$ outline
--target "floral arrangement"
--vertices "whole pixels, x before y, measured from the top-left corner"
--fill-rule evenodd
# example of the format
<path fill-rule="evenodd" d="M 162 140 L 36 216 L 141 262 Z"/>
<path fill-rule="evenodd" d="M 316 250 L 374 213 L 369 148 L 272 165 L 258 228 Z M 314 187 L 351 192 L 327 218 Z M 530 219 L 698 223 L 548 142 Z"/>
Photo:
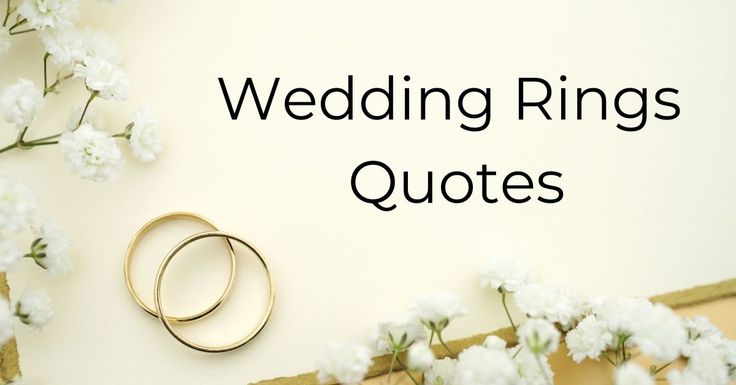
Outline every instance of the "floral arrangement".
<path fill-rule="evenodd" d="M 372 336 L 375 350 L 359 344 L 333 342 L 327 347 L 324 357 L 318 363 L 317 379 L 322 383 L 337 382 L 344 385 L 357 385 L 363 380 L 372 362 L 371 353 L 388 353 L 392 359 L 386 383 L 392 384 L 392 373 L 398 368 L 403 369 L 414 384 L 437 385 L 553 385 L 554 377 L 548 358 L 562 343 L 566 344 L 569 357 L 578 364 L 586 360 L 606 361 L 615 368 L 612 382 L 616 385 L 653 385 L 660 382 L 676 385 L 726 385 L 736 380 L 736 341 L 727 339 L 706 317 L 682 318 L 667 307 L 641 298 L 580 298 L 564 288 L 533 280 L 530 268 L 524 262 L 511 258 L 492 258 L 482 265 L 480 272 L 481 285 L 499 294 L 507 317 L 517 336 L 518 344 L 510 347 L 499 337 L 489 336 L 482 345 L 472 346 L 459 353 L 456 358 L 442 338 L 442 333 L 451 321 L 466 314 L 466 308 L 458 297 L 448 293 L 440 293 L 417 299 L 406 312 L 378 324 Z M 510 297 L 527 318 L 519 325 L 513 320 L 507 302 Z M 437 359 L 431 348 L 435 336 L 449 357 Z M 676 369 L 671 364 L 682 361 L 683 367 Z M 641 365 L 643 359 L 653 363 L 647 367 Z"/>
<path fill-rule="evenodd" d="M 79 29 L 75 25 L 79 15 L 79 0 L 0 0 L 0 61 L 7 60 L 15 37 L 22 34 L 35 34 L 45 51 L 42 58 L 43 64 L 42 82 L 40 87 L 33 81 L 22 78 L 0 90 L 0 115 L 15 133 L 15 141 L 0 147 L 0 156 L 5 156 L 12 151 L 27 151 L 38 147 L 58 145 L 61 157 L 68 165 L 71 172 L 84 179 L 99 182 L 112 180 L 117 177 L 124 165 L 123 154 L 118 144 L 118 139 L 127 142 L 133 156 L 144 163 L 154 161 L 162 150 L 160 125 L 156 115 L 147 108 L 141 108 L 135 111 L 129 123 L 113 134 L 104 130 L 104 120 L 95 105 L 101 101 L 123 102 L 128 97 L 130 82 L 124 70 L 122 52 L 111 39 L 101 32 L 90 29 Z M 54 276 L 73 270 L 70 256 L 71 240 L 58 225 L 51 221 L 43 222 L 37 229 L 31 226 L 32 216 L 36 208 L 36 195 L 24 184 L 8 176 L 0 176 L 0 272 L 8 272 L 22 259 L 31 260 Z M 44 289 L 30 289 L 12 306 L 4 299 L 0 298 L 0 344 L 7 342 L 14 334 L 14 319 L 39 329 L 51 321 L 53 314 L 50 297 Z M 37 130 L 32 124 L 43 111 L 46 103 L 74 84 L 85 87 L 87 95 L 58 126 L 59 130 L 55 134 L 39 137 L 32 136 Z M 22 251 L 17 241 L 28 230 L 34 235 L 29 247 Z M 20 378 L 11 383 L 20 383 Z"/>

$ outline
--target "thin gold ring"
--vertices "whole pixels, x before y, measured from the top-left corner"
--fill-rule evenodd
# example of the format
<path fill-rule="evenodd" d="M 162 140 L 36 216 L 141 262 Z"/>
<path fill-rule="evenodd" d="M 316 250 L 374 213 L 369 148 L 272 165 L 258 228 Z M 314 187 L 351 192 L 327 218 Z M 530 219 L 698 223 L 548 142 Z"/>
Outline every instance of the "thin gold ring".
<path fill-rule="evenodd" d="M 275 297 L 275 292 L 272 275 L 268 266 L 261 253 L 254 247 L 242 239 L 234 235 L 220 231 L 210 231 L 193 235 L 185 239 L 172 248 L 170 252 L 165 257 L 157 273 L 154 285 L 154 301 L 156 313 L 160 315 L 159 319 L 170 334 L 183 344 L 193 349 L 204 352 L 211 353 L 216 353 L 229 351 L 235 349 L 244 345 L 253 339 L 262 331 L 269 319 L 273 309 Z M 268 280 L 269 290 L 269 300 L 265 313 L 255 328 L 250 331 L 247 335 L 232 343 L 221 346 L 208 346 L 193 342 L 180 335 L 173 327 L 168 317 L 166 317 L 161 305 L 161 285 L 165 271 L 170 262 L 177 254 L 181 250 L 188 245 L 198 240 L 211 237 L 220 237 L 236 241 L 249 249 L 256 255 L 263 266 Z"/>
<path fill-rule="evenodd" d="M 142 227 L 133 237 L 127 248 L 124 260 L 124 274 L 125 280 L 128 290 L 135 301 L 145 312 L 154 317 L 158 317 L 158 312 L 143 302 L 134 287 L 130 275 L 130 261 L 133 254 L 141 239 L 152 229 L 160 224 L 171 220 L 180 219 L 187 219 L 202 223 L 210 227 L 215 230 L 219 230 L 213 222 L 203 216 L 189 212 L 171 212 L 173 213 L 164 214 L 151 220 Z M 236 269 L 236 259 L 233 247 L 229 240 L 227 240 L 230 257 L 230 274 L 228 283 L 218 299 L 211 305 L 202 311 L 190 316 L 168 316 L 169 321 L 174 322 L 183 323 L 198 320 L 210 314 L 215 310 L 226 300 L 230 293 L 234 280 Z"/>

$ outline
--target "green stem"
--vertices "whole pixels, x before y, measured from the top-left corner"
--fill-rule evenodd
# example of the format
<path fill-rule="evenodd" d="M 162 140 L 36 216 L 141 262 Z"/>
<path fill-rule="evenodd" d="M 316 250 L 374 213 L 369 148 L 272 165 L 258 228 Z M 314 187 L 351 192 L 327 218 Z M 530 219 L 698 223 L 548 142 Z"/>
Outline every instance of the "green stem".
<path fill-rule="evenodd" d="M 398 356 L 399 351 L 395 349 L 393 351 L 391 360 L 388 373 L 387 376 L 387 385 L 391 385 L 391 378 Z"/>
<path fill-rule="evenodd" d="M 544 366 L 542 363 L 541 359 L 539 358 L 539 354 L 534 354 L 535 359 L 538 365 L 540 371 L 544 378 L 547 385 L 552 385 L 552 382 L 548 375 L 547 371 L 546 371 Z"/>
<path fill-rule="evenodd" d="M 34 29 L 27 29 L 25 30 L 9 32 L 9 35 L 16 35 L 37 31 Z"/>
<path fill-rule="evenodd" d="M 431 330 L 429 341 L 429 345 L 431 348 L 435 334 L 435 331 L 433 330 Z"/>
<path fill-rule="evenodd" d="M 83 111 L 78 122 L 77 126 L 75 130 L 80 127 L 82 123 L 89 107 L 91 103 L 98 94 L 98 91 L 92 91 L 86 103 Z"/>
<path fill-rule="evenodd" d="M 506 300 L 507 294 L 506 290 L 502 289 L 502 303 L 506 314 L 513 330 L 516 335 L 517 329 L 517 328 L 513 320 L 509 310 L 507 304 Z"/>
<path fill-rule="evenodd" d="M 44 88 L 43 95 L 44 97 L 48 94 L 49 90 L 47 76 L 47 67 L 48 57 L 51 56 L 47 53 L 44 54 L 43 63 L 43 70 Z"/>
<path fill-rule="evenodd" d="M 678 360 L 676 359 L 667 363 L 661 367 L 655 370 L 654 370 L 653 374 L 655 375 L 657 374 L 668 367 L 672 364 Z"/>
<path fill-rule="evenodd" d="M 451 349 L 447 346 L 442 337 L 441 331 L 437 331 L 437 335 L 438 339 L 443 347 L 445 348 L 450 355 L 454 355 L 454 354 Z"/>
<path fill-rule="evenodd" d="M 396 361 L 397 359 L 397 363 L 404 369 L 404 371 L 407 375 L 412 381 L 415 385 L 419 385 L 418 381 L 414 378 L 408 369 L 397 356 Z"/>
<path fill-rule="evenodd" d="M 6 25 L 10 15 L 10 6 L 11 0 L 7 0 L 6 6 L 6 10 L 4 19 L 2 25 L 4 28 Z"/>
<path fill-rule="evenodd" d="M 605 352 L 600 355 L 604 358 L 604 359 L 610 363 L 615 367 L 617 366 L 615 362 L 614 362 Z"/>

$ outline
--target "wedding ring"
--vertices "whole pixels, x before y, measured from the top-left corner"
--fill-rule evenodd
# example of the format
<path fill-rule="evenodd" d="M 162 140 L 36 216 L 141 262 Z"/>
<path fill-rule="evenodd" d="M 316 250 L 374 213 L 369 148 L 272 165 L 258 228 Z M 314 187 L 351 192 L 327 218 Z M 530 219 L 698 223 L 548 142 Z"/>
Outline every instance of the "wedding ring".
<path fill-rule="evenodd" d="M 158 312 L 143 302 L 134 287 L 130 275 L 130 262 L 136 248 L 143 237 L 151 230 L 155 227 L 165 222 L 180 219 L 190 220 L 201 223 L 215 230 L 219 230 L 213 222 L 206 218 L 197 214 L 188 212 L 172 212 L 155 218 L 146 223 L 134 236 L 127 249 L 124 260 L 124 274 L 125 280 L 128 290 L 135 301 L 142 309 L 153 317 L 166 318 L 166 322 L 181 323 L 195 321 L 207 316 L 218 308 L 227 298 L 231 291 L 236 270 L 236 259 L 233 247 L 229 239 L 226 239 L 230 256 L 230 273 L 227 284 L 217 300 L 211 305 L 205 309 L 195 314 L 188 316 L 174 316 L 160 317 Z"/>
<path fill-rule="evenodd" d="M 159 315 L 159 319 L 170 334 L 183 344 L 193 349 L 203 352 L 214 353 L 230 351 L 246 344 L 259 334 L 270 318 L 274 304 L 275 294 L 273 279 L 267 264 L 262 255 L 250 244 L 237 236 L 227 233 L 219 231 L 210 231 L 193 235 L 185 239 L 172 248 L 162 262 L 156 276 L 154 283 L 154 295 L 155 313 Z M 264 268 L 267 277 L 269 288 L 269 299 L 265 312 L 256 326 L 245 335 L 236 341 L 226 345 L 218 346 L 208 346 L 193 342 L 189 340 L 177 332 L 172 326 L 172 322 L 171 318 L 166 316 L 162 307 L 161 300 L 161 287 L 164 274 L 170 262 L 177 254 L 180 251 L 188 245 L 199 240 L 211 237 L 217 237 L 238 242 L 247 248 L 255 254 Z"/>

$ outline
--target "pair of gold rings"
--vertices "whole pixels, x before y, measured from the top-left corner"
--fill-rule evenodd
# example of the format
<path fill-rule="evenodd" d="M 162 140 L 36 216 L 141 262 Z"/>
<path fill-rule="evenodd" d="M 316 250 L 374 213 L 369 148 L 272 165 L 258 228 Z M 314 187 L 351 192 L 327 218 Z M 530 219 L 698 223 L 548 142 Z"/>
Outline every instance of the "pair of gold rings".
<path fill-rule="evenodd" d="M 158 318 L 169 333 L 181 343 L 193 349 L 204 352 L 213 353 L 230 351 L 244 345 L 256 337 L 265 326 L 271 315 L 274 306 L 275 292 L 273 281 L 270 270 L 261 253 L 254 247 L 244 240 L 232 234 L 220 231 L 212 221 L 198 214 L 187 212 L 174 212 L 159 216 L 149 221 L 134 235 L 126 251 L 124 261 L 124 277 L 128 290 L 138 306 L 151 316 Z M 255 254 L 265 271 L 269 287 L 268 301 L 265 311 L 256 326 L 236 341 L 226 345 L 213 346 L 205 345 L 191 341 L 176 330 L 172 325 L 176 323 L 184 323 L 196 321 L 204 318 L 211 314 L 221 306 L 229 296 L 234 283 L 236 267 L 236 253 L 231 241 L 239 243 Z M 194 242 L 206 238 L 223 238 L 227 244 L 229 253 L 230 269 L 229 279 L 225 288 L 216 301 L 205 309 L 192 315 L 174 316 L 165 314 L 162 305 L 162 281 L 167 268 L 174 257 L 183 249 Z M 173 220 L 191 220 L 205 225 L 212 230 L 191 235 L 178 243 L 165 256 L 157 272 L 154 283 L 154 308 L 143 302 L 132 283 L 130 273 L 130 262 L 138 244 L 147 233 L 158 225 Z"/>

